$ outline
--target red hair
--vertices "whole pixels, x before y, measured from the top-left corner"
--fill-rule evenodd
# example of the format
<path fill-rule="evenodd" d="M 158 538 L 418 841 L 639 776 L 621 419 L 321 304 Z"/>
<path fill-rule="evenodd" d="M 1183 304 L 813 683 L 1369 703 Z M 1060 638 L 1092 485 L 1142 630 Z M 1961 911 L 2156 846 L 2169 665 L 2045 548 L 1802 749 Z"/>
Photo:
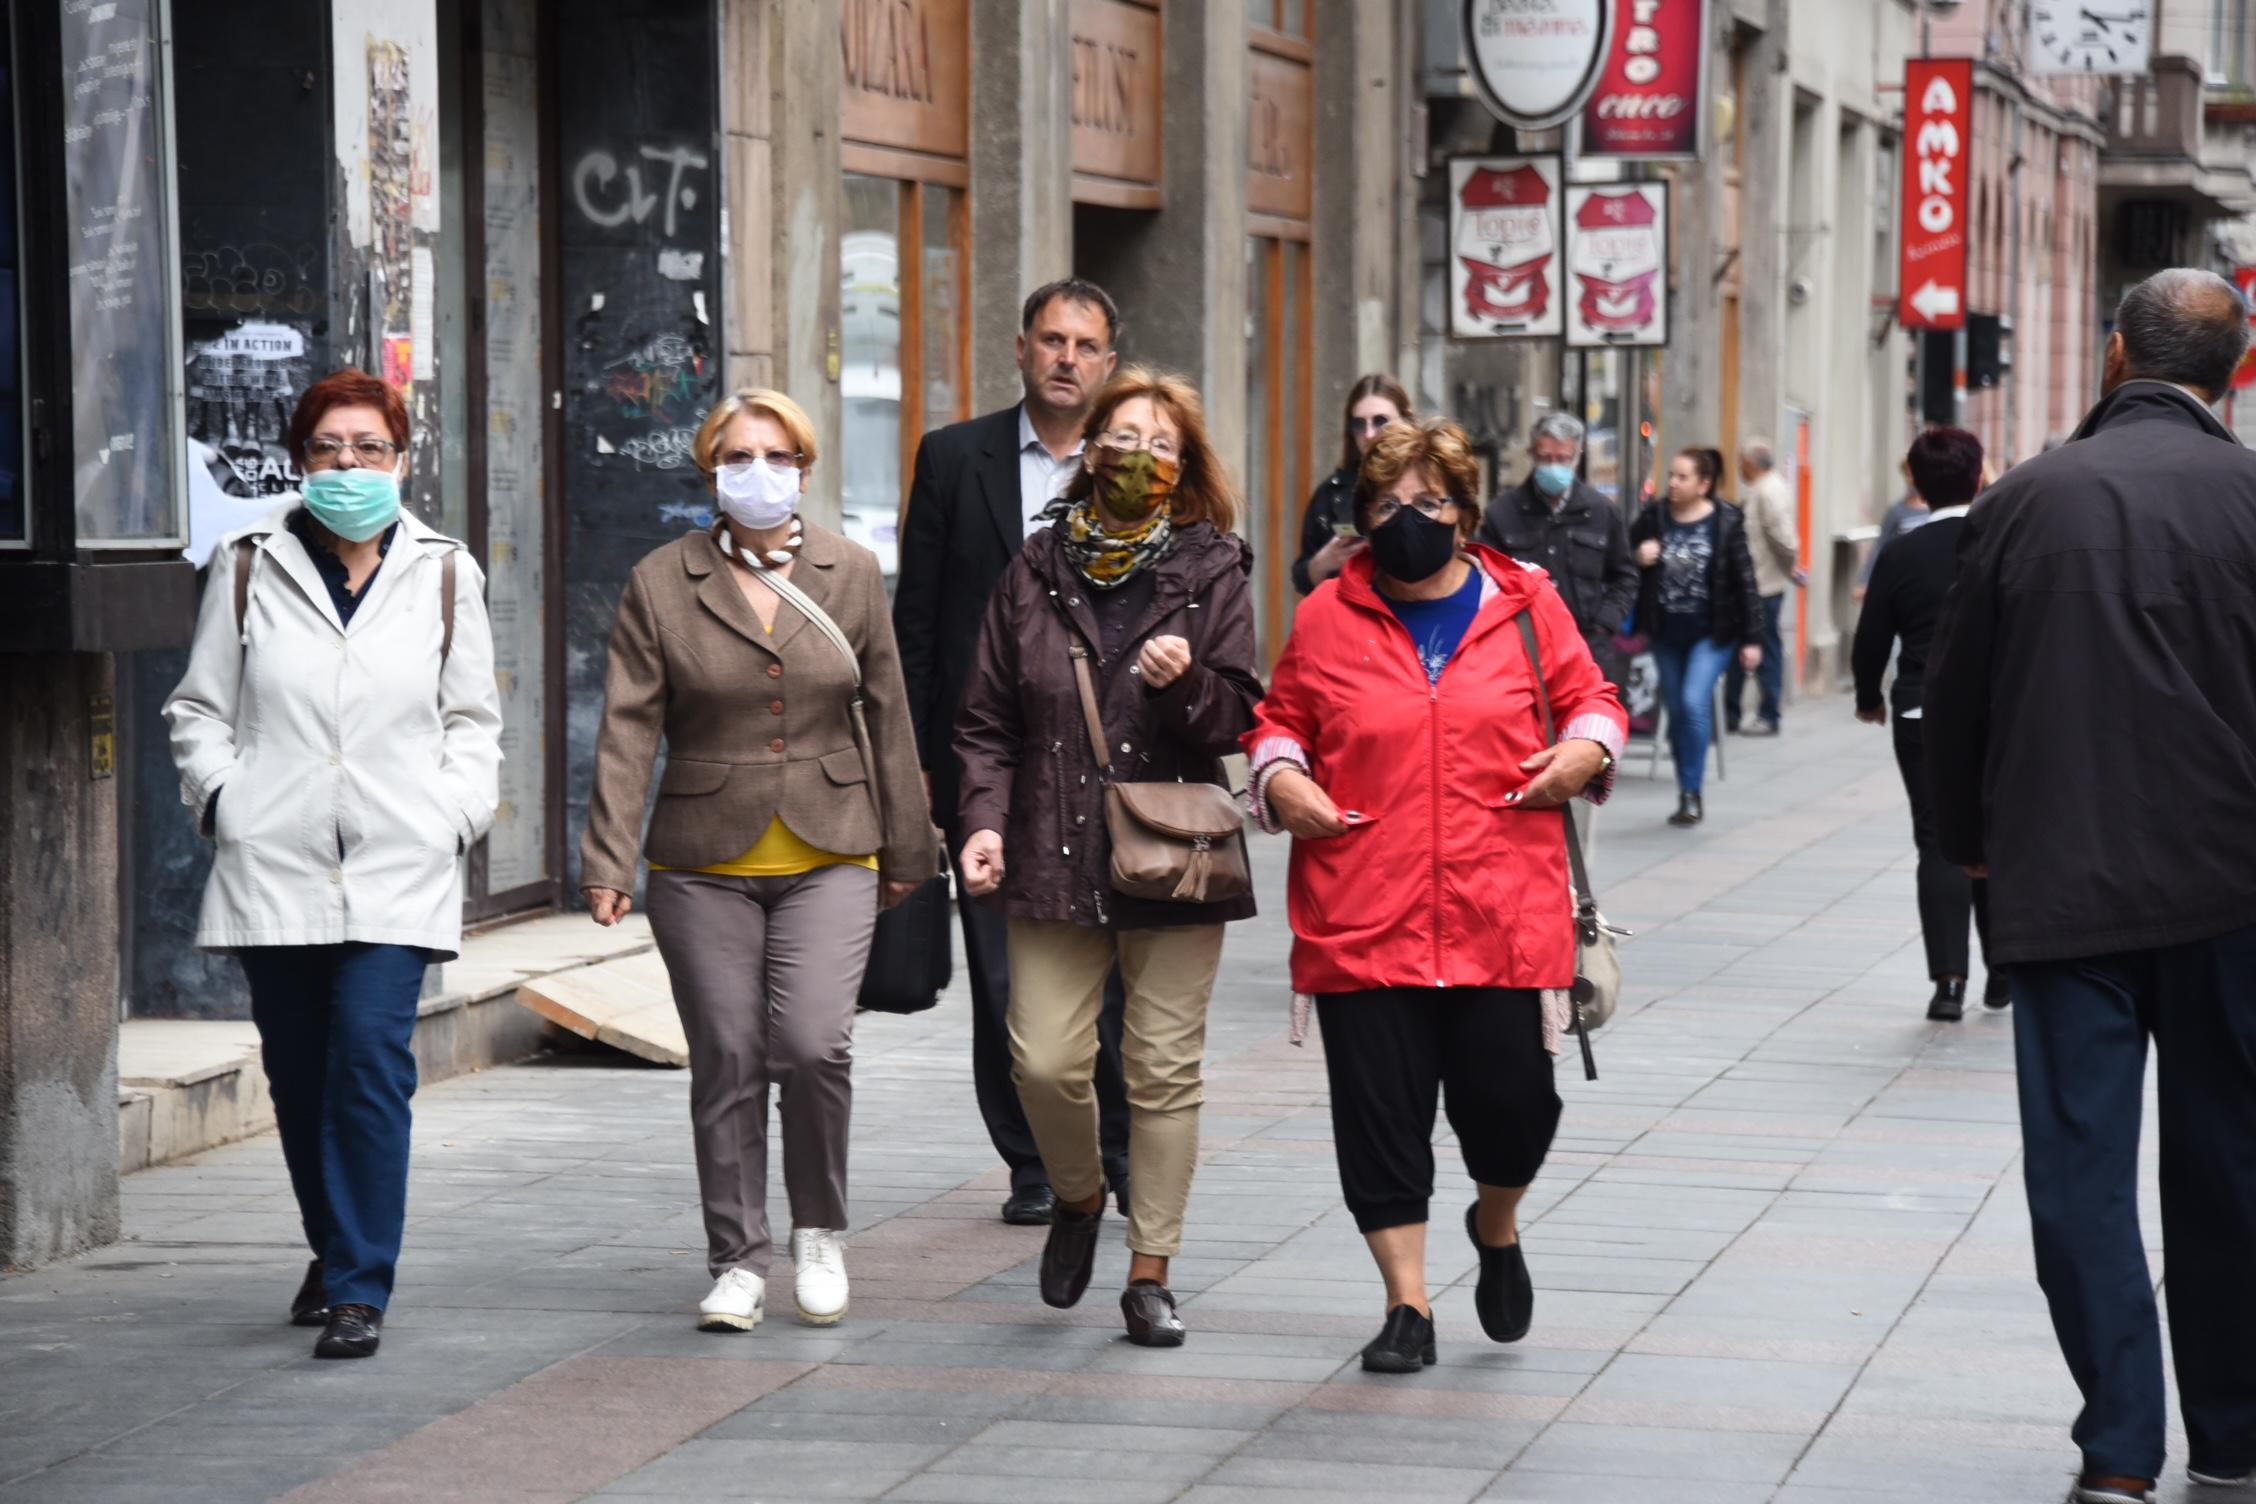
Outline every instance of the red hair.
<path fill-rule="evenodd" d="M 382 412 L 392 440 L 404 455 L 409 446 L 410 428 L 405 402 L 400 393 L 386 382 L 351 366 L 337 371 L 312 384 L 298 400 L 287 439 L 292 460 L 303 470 L 307 442 L 321 421 L 334 407 L 369 406 Z"/>

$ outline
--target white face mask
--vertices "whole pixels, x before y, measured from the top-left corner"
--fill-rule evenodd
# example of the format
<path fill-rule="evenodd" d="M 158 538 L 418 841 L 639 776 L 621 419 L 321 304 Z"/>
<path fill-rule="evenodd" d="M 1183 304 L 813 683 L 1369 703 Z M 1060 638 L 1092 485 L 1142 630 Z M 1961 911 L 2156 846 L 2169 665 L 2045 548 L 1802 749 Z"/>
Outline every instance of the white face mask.
<path fill-rule="evenodd" d="M 795 514 L 800 496 L 801 470 L 795 466 L 773 466 L 764 461 L 722 465 L 716 473 L 716 492 L 723 512 L 735 523 L 758 532 L 779 528 Z"/>

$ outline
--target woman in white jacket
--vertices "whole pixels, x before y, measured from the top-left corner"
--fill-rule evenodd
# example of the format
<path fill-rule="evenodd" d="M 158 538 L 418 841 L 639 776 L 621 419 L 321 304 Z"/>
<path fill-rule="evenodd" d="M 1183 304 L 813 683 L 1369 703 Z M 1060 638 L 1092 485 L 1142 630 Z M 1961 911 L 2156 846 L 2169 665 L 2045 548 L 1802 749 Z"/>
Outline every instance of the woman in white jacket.
<path fill-rule="evenodd" d="M 311 386 L 297 406 L 289 441 L 305 477 L 303 495 L 253 527 L 225 536 L 213 553 L 188 672 L 164 707 L 185 802 L 218 848 L 200 914 L 198 946 L 242 957 L 287 1164 L 314 1259 L 290 1310 L 294 1324 L 323 1327 L 317 1357 L 364 1357 L 376 1352 L 403 1232 L 414 1065 L 411 1042 L 425 965 L 458 953 L 461 930 L 460 856 L 490 827 L 497 800 L 501 724 L 482 574 L 463 548 L 399 509 L 409 423 L 399 393 L 368 374 L 345 369 Z"/>

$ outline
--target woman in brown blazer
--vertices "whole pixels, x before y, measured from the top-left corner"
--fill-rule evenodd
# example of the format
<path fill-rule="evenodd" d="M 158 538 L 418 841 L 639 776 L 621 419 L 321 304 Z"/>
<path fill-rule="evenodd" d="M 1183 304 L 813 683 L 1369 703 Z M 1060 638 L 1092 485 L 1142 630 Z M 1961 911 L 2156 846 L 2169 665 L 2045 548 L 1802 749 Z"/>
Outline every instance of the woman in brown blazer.
<path fill-rule="evenodd" d="M 719 520 L 647 555 L 629 577 L 611 643 L 581 881 L 596 923 L 612 925 L 629 911 L 639 845 L 649 860 L 648 912 L 688 1038 L 695 1148 L 714 1287 L 698 1308 L 704 1330 L 749 1330 L 761 1319 L 771 1246 L 766 1209 L 768 1092 L 779 1092 L 797 1307 L 802 1320 L 827 1326 L 847 1312 L 844 1253 L 852 1027 L 879 906 L 896 903 L 936 870 L 937 853 L 880 566 L 868 550 L 797 515 L 817 445 L 800 407 L 778 392 L 749 388 L 723 399 L 702 422 L 693 453 L 715 491 Z M 770 583 L 780 578 L 811 601 L 848 639 L 861 675 L 825 629 Z M 646 841 L 637 841 L 660 738 L 668 755 Z M 868 723 L 868 752 L 858 745 L 851 707 L 859 697 Z"/>

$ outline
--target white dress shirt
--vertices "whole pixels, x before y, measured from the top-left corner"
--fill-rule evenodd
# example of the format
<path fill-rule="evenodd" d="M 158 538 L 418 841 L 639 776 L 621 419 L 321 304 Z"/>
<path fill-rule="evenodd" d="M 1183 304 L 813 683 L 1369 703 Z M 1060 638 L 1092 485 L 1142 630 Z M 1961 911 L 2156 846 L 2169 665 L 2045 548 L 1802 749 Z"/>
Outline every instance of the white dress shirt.
<path fill-rule="evenodd" d="M 1085 442 L 1078 439 L 1069 455 L 1063 459 L 1054 458 L 1037 435 L 1023 402 L 1019 409 L 1019 465 L 1022 509 L 1023 535 L 1030 536 L 1040 528 L 1040 514 L 1064 491 L 1081 459 Z"/>

